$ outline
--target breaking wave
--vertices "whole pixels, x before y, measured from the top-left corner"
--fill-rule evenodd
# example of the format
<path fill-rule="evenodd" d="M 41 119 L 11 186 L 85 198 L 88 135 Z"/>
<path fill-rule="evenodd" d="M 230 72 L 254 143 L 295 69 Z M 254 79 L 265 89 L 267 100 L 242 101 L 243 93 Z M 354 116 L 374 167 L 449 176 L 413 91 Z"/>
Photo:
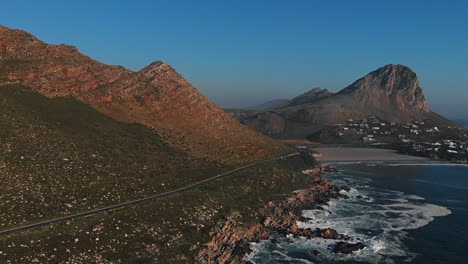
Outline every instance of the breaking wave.
<path fill-rule="evenodd" d="M 331 228 L 341 233 L 351 237 L 350 243 L 362 242 L 366 245 L 364 249 L 349 255 L 331 253 L 331 248 L 338 240 L 315 238 L 309 239 L 290 236 L 286 237 L 274 234 L 271 239 L 252 244 L 252 252 L 246 259 L 254 263 L 339 263 L 350 261 L 357 263 L 399 263 L 405 261 L 410 261 L 416 257 L 416 253 L 410 253 L 403 241 L 408 238 L 407 230 L 416 229 L 426 225 L 436 217 L 448 215 L 452 212 L 447 208 L 425 202 L 423 197 L 396 191 L 376 188 L 369 185 L 372 180 L 366 177 L 354 175 L 350 177 L 346 175 L 335 174 L 330 177 L 334 182 L 352 187 L 350 191 L 344 193 L 350 198 L 343 200 L 333 200 L 318 209 L 303 211 L 304 221 L 298 223 L 301 228 Z"/>

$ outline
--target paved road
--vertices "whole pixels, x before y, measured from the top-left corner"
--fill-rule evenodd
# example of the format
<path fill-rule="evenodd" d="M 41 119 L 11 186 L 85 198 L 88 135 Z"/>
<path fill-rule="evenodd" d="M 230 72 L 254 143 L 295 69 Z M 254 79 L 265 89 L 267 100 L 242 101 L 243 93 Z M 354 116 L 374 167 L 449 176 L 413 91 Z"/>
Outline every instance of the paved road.
<path fill-rule="evenodd" d="M 292 153 L 292 154 L 265 160 L 247 165 L 227 172 L 189 185 L 175 190 L 163 193 L 158 194 L 135 200 L 123 203 L 102 208 L 80 213 L 68 216 L 57 218 L 23 226 L 13 228 L 6 230 L 0 231 L 0 236 L 6 235 L 18 232 L 49 225 L 54 223 L 66 221 L 87 216 L 93 215 L 104 212 L 141 203 L 149 200 L 161 198 L 174 194 L 186 191 L 191 189 L 208 183 L 213 181 L 230 175 L 236 172 L 262 164 L 273 161 L 299 155 L 301 153 Z"/>

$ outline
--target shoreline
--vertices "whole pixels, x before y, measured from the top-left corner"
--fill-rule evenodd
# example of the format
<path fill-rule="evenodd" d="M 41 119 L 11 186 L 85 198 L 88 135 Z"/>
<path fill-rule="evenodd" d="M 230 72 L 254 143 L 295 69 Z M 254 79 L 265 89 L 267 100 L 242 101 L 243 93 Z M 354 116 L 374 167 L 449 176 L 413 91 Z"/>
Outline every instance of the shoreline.
<path fill-rule="evenodd" d="M 303 210 L 314 209 L 321 209 L 321 206 L 333 199 L 345 199 L 349 198 L 342 191 L 348 191 L 350 187 L 337 185 L 328 180 L 321 177 L 322 173 L 338 171 L 329 165 L 350 164 L 385 164 L 398 163 L 394 166 L 417 165 L 435 165 L 462 166 L 467 164 L 443 163 L 425 158 L 396 153 L 396 150 L 366 148 L 320 147 L 321 148 L 310 148 L 315 151 L 320 151 L 321 155 L 313 154 L 314 158 L 320 163 L 313 168 L 302 172 L 313 179 L 314 184 L 308 188 L 295 191 L 286 198 L 275 202 L 271 201 L 264 207 L 258 210 L 259 220 L 253 224 L 246 226 L 235 221 L 236 216 L 229 216 L 213 234 L 210 241 L 198 253 L 195 258 L 195 263 L 252 263 L 246 259 L 252 252 L 251 243 L 257 243 L 263 240 L 270 240 L 275 243 L 274 233 L 283 236 L 291 235 L 295 237 L 318 238 L 340 240 L 339 242 L 331 246 L 330 251 L 335 254 L 348 254 L 366 247 L 361 241 L 353 244 L 348 236 L 339 233 L 331 228 L 322 229 L 318 228 L 301 228 L 297 223 L 304 219 L 302 214 Z M 311 252 L 316 255 L 320 252 Z"/>
<path fill-rule="evenodd" d="M 362 249 L 365 246 L 361 243 L 354 244 L 346 242 L 349 238 L 346 235 L 340 234 L 335 230 L 329 228 L 323 229 L 300 228 L 298 224 L 303 218 L 302 214 L 303 210 L 312 209 L 316 209 L 333 199 L 344 199 L 349 198 L 340 191 L 349 191 L 348 187 L 334 184 L 329 180 L 320 177 L 321 174 L 327 172 L 335 172 L 335 169 L 327 165 L 319 165 L 311 169 L 303 171 L 306 176 L 313 179 L 314 184 L 308 188 L 296 191 L 286 198 L 275 202 L 271 201 L 265 206 L 258 211 L 259 221 L 251 225 L 245 226 L 235 220 L 236 215 L 228 216 L 226 221 L 218 228 L 216 232 L 202 250 L 200 250 L 195 258 L 195 263 L 252 263 L 244 259 L 252 252 L 251 243 L 271 239 L 271 234 L 290 235 L 309 238 L 320 237 L 326 239 L 336 239 L 338 238 L 344 240 L 336 244 L 332 252 L 339 254 L 348 254 L 356 250 Z"/>
<path fill-rule="evenodd" d="M 467 165 L 467 161 L 454 160 L 438 159 L 433 157 L 425 156 L 413 155 L 406 153 L 402 153 L 395 149 L 385 148 L 361 147 L 327 145 L 313 146 L 309 145 L 310 149 L 318 153 L 314 154 L 314 157 L 319 161 L 328 164 L 332 162 L 386 162 L 390 161 L 397 162 L 424 162 L 428 164 L 439 163 L 442 165 L 450 164 Z"/>
<path fill-rule="evenodd" d="M 319 162 L 342 162 L 344 161 L 355 162 L 359 161 L 364 162 L 368 161 L 369 162 L 397 161 L 401 162 L 420 161 L 418 162 L 426 161 L 430 161 L 430 159 L 422 157 L 412 156 L 404 154 L 397 153 L 397 151 L 389 149 L 367 148 L 336 147 L 321 147 L 317 148 L 312 149 L 320 153 L 313 155 Z"/>

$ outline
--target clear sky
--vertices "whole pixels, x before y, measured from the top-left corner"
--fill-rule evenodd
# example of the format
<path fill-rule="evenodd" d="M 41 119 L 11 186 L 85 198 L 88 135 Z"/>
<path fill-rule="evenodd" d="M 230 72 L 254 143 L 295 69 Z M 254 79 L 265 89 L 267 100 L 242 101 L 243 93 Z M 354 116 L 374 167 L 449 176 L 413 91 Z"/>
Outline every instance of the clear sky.
<path fill-rule="evenodd" d="M 468 117 L 468 1 L 393 0 L 385 1 L 344 0 L 340 1 L 288 0 L 214 0 L 104 1 L 42 1 L 2 0 L 0 7 L 0 24 L 29 31 L 42 40 L 56 44 L 63 43 L 77 46 L 80 51 L 104 63 L 122 65 L 133 70 L 138 70 L 155 60 L 162 60 L 171 65 L 213 101 L 224 107 L 238 107 L 254 105 L 274 98 L 290 98 L 315 87 L 327 88 L 333 91 L 338 91 L 372 70 L 389 63 L 407 65 L 417 72 L 431 107 L 436 111 L 451 117 Z"/>

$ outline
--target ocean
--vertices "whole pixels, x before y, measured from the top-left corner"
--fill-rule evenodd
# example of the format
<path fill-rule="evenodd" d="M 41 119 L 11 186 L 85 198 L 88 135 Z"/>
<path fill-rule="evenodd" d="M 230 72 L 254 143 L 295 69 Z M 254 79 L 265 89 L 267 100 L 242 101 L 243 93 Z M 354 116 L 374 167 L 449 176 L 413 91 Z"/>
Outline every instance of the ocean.
<path fill-rule="evenodd" d="M 459 119 L 461 120 L 454 120 L 454 121 L 459 123 L 460 124 L 466 127 L 468 127 L 468 120 L 464 119 Z"/>
<path fill-rule="evenodd" d="M 404 262 L 415 263 L 467 263 L 468 255 L 468 167 L 454 164 L 445 165 L 393 163 L 355 164 L 334 164 L 341 172 L 328 174 L 324 176 L 336 183 L 350 186 L 351 190 L 346 193 L 351 199 L 333 200 L 321 209 L 304 211 L 303 215 L 307 219 L 299 223 L 301 227 L 322 228 L 330 227 L 353 238 L 349 242 L 362 242 L 367 246 L 363 249 L 350 255 L 332 254 L 331 249 L 338 240 L 315 238 L 311 239 L 287 237 L 277 235 L 272 239 L 251 244 L 253 251 L 246 259 L 256 263 L 400 263 Z"/>

